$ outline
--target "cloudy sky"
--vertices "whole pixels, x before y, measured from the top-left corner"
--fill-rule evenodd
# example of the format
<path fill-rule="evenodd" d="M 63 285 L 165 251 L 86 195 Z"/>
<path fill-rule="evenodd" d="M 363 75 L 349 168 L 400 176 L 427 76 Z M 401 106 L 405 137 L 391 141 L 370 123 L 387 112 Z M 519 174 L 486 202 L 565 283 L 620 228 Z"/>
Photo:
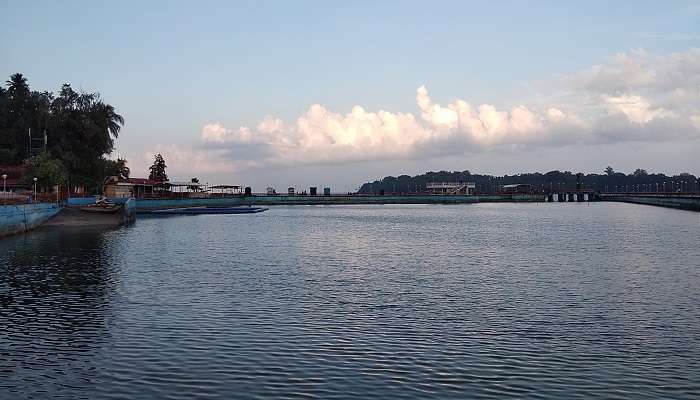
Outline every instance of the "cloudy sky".
<path fill-rule="evenodd" d="M 155 152 L 165 155 L 171 177 L 180 180 L 198 176 L 202 182 L 250 184 L 257 191 L 269 186 L 330 186 L 339 191 L 356 189 L 361 183 L 387 175 L 412 174 L 444 169 L 499 174 L 532 171 L 567 170 L 599 173 L 608 165 L 625 172 L 640 168 L 668 173 L 700 171 L 700 1 L 573 2 L 519 1 L 488 2 L 362 1 L 139 2 L 13 2 L 0 0 L 0 76 L 22 71 L 34 89 L 57 89 L 63 81 L 85 91 L 98 91 L 127 119 L 114 156 L 127 157 L 135 176 L 144 176 Z"/>

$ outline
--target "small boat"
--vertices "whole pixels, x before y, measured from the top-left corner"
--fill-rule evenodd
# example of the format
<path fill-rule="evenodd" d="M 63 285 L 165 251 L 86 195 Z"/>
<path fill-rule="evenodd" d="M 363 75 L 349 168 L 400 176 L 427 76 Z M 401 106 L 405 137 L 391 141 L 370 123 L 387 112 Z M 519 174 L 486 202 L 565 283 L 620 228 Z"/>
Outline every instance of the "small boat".
<path fill-rule="evenodd" d="M 122 206 L 118 204 L 96 204 L 78 208 L 82 211 L 94 213 L 113 214 L 119 212 L 122 208 Z"/>
<path fill-rule="evenodd" d="M 259 213 L 268 210 L 268 208 L 260 207 L 187 207 L 185 208 L 174 208 L 155 210 L 150 211 L 150 214 L 167 215 L 171 214 L 176 215 L 192 215 L 215 214 L 244 214 Z"/>

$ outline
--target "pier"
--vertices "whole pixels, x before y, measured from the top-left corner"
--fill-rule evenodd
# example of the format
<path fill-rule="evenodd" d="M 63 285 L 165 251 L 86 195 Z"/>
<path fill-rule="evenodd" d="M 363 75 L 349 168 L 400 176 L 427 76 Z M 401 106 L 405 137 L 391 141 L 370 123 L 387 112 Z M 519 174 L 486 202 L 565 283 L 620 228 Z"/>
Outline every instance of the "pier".
<path fill-rule="evenodd" d="M 460 194 L 442 195 L 420 194 L 395 194 L 375 195 L 343 194 L 323 195 L 271 195 L 261 194 L 180 198 L 143 198 L 133 199 L 133 209 L 136 213 L 160 209 L 194 207 L 274 206 L 285 205 L 345 205 L 420 204 L 462 204 L 508 202 L 578 203 L 600 201 L 619 201 L 700 211 L 700 194 L 621 194 L 597 193 L 584 189 L 564 191 L 556 193 L 520 193 L 506 194 L 500 193 L 464 195 Z M 68 204 L 73 206 L 94 203 L 94 198 L 74 198 L 69 200 Z M 109 199 L 118 202 L 124 199 Z"/>
<path fill-rule="evenodd" d="M 385 195 L 328 195 L 321 196 L 299 195 L 260 195 L 200 198 L 164 199 L 136 199 L 136 212 L 165 208 L 206 206 L 226 206 L 259 205 L 263 206 L 276 205 L 355 205 L 378 204 L 464 204 L 484 202 L 545 202 L 545 194 L 487 194 L 465 195 L 391 194 Z"/>
<path fill-rule="evenodd" d="M 599 200 L 599 198 L 592 190 L 582 189 L 577 190 L 572 190 L 549 193 L 546 196 L 546 202 L 585 202 Z"/>
<path fill-rule="evenodd" d="M 630 193 L 606 193 L 600 194 L 600 199 L 604 201 L 612 201 L 632 203 L 649 205 L 689 210 L 696 211 L 700 211 L 700 194 L 696 193 L 653 193 L 634 192 Z"/>

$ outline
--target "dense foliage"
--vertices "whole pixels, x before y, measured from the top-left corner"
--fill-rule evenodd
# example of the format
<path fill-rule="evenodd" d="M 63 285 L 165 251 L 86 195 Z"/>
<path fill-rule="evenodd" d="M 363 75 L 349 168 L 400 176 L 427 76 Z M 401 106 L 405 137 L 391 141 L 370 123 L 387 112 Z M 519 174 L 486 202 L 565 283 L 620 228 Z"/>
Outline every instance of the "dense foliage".
<path fill-rule="evenodd" d="M 552 171 L 545 173 L 527 173 L 514 175 L 494 176 L 482 174 L 474 174 L 467 170 L 462 172 L 456 171 L 429 172 L 415 176 L 402 175 L 397 177 L 389 176 L 376 181 L 363 184 L 358 193 L 366 194 L 383 192 L 390 193 L 408 193 L 425 192 L 427 182 L 475 182 L 477 192 L 494 192 L 502 185 L 519 183 L 532 185 L 535 191 L 547 192 L 565 189 L 575 189 L 577 185 L 577 174 L 567 171 Z M 629 174 L 616 172 L 609 166 L 602 174 L 586 174 L 581 176 L 582 188 L 603 192 L 624 192 L 628 191 L 647 192 L 698 192 L 700 183 L 695 176 L 687 173 L 671 176 L 667 176 L 663 174 L 650 174 L 641 168 Z"/>
<path fill-rule="evenodd" d="M 22 184 L 29 186 L 33 185 L 33 179 L 37 177 L 37 187 L 51 187 L 57 185 L 67 185 L 67 175 L 66 170 L 61 161 L 53 158 L 47 152 L 33 157 L 27 161 L 27 171 L 22 178 Z"/>
<path fill-rule="evenodd" d="M 36 169 L 36 162 L 64 167 L 65 180 L 72 186 L 83 186 L 93 189 L 99 188 L 105 176 L 115 171 L 125 172 L 125 160 L 112 161 L 106 158 L 113 150 L 114 143 L 124 122 L 123 117 L 115 112 L 114 107 L 104 102 L 97 93 L 76 92 L 69 84 L 64 84 L 58 93 L 34 91 L 30 90 L 27 80 L 21 73 L 12 75 L 6 83 L 6 88 L 0 86 L 0 165 L 14 165 L 26 162 Z M 60 182 L 46 181 L 45 186 L 52 186 Z M 40 155 L 40 160 L 28 161 Z"/>

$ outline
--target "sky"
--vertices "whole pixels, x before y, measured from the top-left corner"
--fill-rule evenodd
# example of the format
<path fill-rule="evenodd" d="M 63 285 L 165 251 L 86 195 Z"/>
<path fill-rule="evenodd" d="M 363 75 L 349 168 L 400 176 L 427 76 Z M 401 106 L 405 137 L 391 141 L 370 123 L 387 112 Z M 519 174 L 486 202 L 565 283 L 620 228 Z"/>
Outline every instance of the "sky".
<path fill-rule="evenodd" d="M 80 90 L 100 93 L 126 120 L 112 157 L 126 158 L 135 177 L 145 176 L 155 153 L 164 154 L 172 181 L 199 177 L 201 182 L 249 185 L 254 189 L 319 186 L 347 192 L 382 176 L 453 170 L 498 174 L 558 170 L 601 172 L 607 165 L 626 173 L 638 168 L 667 173 L 700 172 L 700 1 L 510 1 L 490 2 L 450 1 L 220 1 L 23 2 L 0 0 L 0 77 L 21 71 L 35 90 L 57 90 L 65 81 Z"/>

